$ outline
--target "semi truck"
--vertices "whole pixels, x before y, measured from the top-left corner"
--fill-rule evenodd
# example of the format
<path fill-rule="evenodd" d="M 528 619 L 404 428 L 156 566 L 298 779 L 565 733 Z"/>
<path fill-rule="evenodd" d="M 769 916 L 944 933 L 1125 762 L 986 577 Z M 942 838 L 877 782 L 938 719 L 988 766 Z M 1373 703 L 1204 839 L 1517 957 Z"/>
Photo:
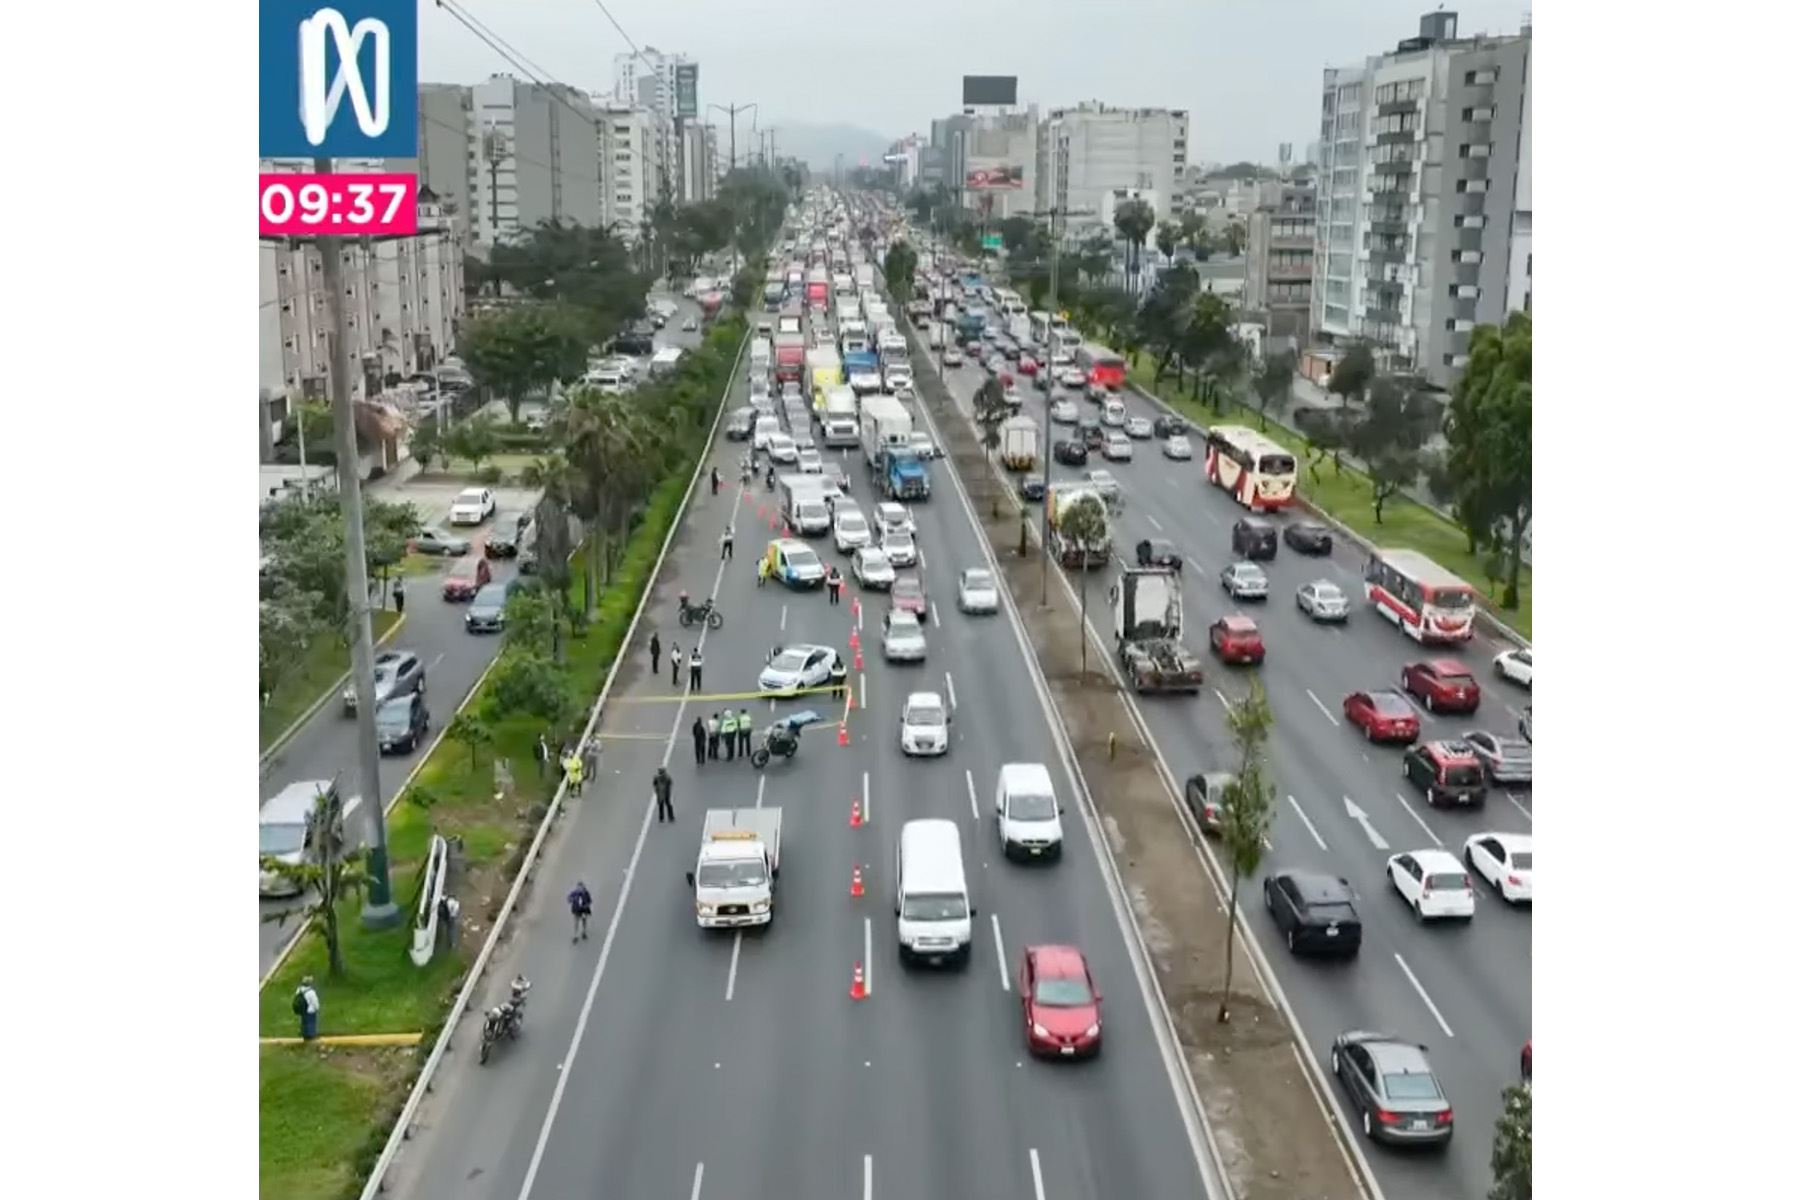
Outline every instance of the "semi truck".
<path fill-rule="evenodd" d="M 864 458 L 876 480 L 878 490 L 891 499 L 918 500 L 929 498 L 930 480 L 928 467 L 912 448 L 913 423 L 910 415 L 901 402 L 892 396 L 877 392 L 862 398 L 860 435 Z"/>
<path fill-rule="evenodd" d="M 707 929 L 765 926 L 771 922 L 774 893 L 780 865 L 781 811 L 779 807 L 709 809 L 704 815 L 701 844 L 694 869 L 687 874 L 698 926 Z"/>
<path fill-rule="evenodd" d="M 1000 455 L 1003 466 L 1010 471 L 1020 472 L 1035 470 L 1041 439 L 1041 429 L 1031 417 L 1021 415 L 1008 418 L 1000 426 Z"/>
<path fill-rule="evenodd" d="M 1114 633 L 1122 669 L 1137 693 L 1183 692 L 1198 693 L 1203 680 L 1200 658 L 1182 643 L 1183 617 L 1179 578 L 1171 568 L 1124 568 L 1109 594 L 1114 616 Z"/>
<path fill-rule="evenodd" d="M 1102 567 L 1108 562 L 1111 551 L 1111 537 L 1110 520 L 1105 500 L 1097 489 L 1084 485 L 1057 484 L 1051 486 L 1046 497 L 1050 530 L 1050 550 L 1064 567 L 1090 569 Z M 1063 530 L 1064 519 L 1072 507 L 1084 498 L 1091 498 L 1100 510 L 1102 524 L 1100 536 L 1083 542 L 1068 536 Z"/>
<path fill-rule="evenodd" d="M 806 347 L 804 334 L 799 332 L 789 333 L 782 332 L 775 336 L 775 374 L 777 383 L 800 382 L 804 371 Z"/>
<path fill-rule="evenodd" d="M 839 385 L 829 390 L 826 396 L 824 410 L 821 416 L 822 439 L 824 446 L 832 448 L 847 447 L 859 444 L 858 412 L 859 408 L 856 394 L 849 386 Z"/>

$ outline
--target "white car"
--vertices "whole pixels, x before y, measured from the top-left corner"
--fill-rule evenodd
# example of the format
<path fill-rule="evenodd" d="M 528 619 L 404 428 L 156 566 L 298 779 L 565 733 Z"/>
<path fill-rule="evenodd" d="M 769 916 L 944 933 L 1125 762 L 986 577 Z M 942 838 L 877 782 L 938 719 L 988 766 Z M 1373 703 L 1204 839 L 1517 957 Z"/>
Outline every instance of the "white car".
<path fill-rule="evenodd" d="M 892 588 L 895 578 L 895 572 L 892 564 L 880 548 L 866 546 L 857 550 L 852 561 L 852 575 L 860 586 L 872 590 L 888 590 Z"/>
<path fill-rule="evenodd" d="M 885 389 L 891 393 L 903 389 L 911 391 L 913 387 L 913 382 L 910 368 L 890 368 L 885 374 L 884 383 Z"/>
<path fill-rule="evenodd" d="M 1498 654 L 1494 660 L 1494 665 L 1500 677 L 1521 685 L 1527 689 L 1532 689 L 1532 649 L 1511 649 Z"/>
<path fill-rule="evenodd" d="M 791 435 L 798 455 L 811 451 L 816 453 L 817 445 L 812 428 L 804 418 L 794 424 Z"/>
<path fill-rule="evenodd" d="M 892 564 L 897 567 L 911 567 L 917 565 L 918 553 L 916 541 L 910 533 L 898 530 L 890 529 L 883 534 L 880 548 Z"/>
<path fill-rule="evenodd" d="M 920 430 L 914 430 L 910 436 L 910 445 L 912 449 L 921 459 L 928 461 L 938 458 L 938 449 L 927 432 Z"/>
<path fill-rule="evenodd" d="M 1475 897 L 1469 876 L 1452 854 L 1440 848 L 1426 848 L 1391 856 L 1386 864 L 1390 882 L 1420 920 L 1448 918 L 1472 919 L 1475 912 Z"/>
<path fill-rule="evenodd" d="M 943 364 L 946 368 L 963 366 L 965 361 L 963 353 L 960 349 L 954 346 L 946 346 L 943 351 Z"/>
<path fill-rule="evenodd" d="M 883 534 L 889 531 L 897 530 L 912 535 L 916 534 L 916 525 L 908 509 L 902 505 L 891 501 L 878 503 L 876 507 L 876 524 Z"/>
<path fill-rule="evenodd" d="M 992 573 L 986 568 L 972 567 L 964 569 L 960 574 L 958 585 L 958 609 L 964 613 L 981 614 L 997 613 L 999 605 L 997 584 Z"/>
<path fill-rule="evenodd" d="M 769 436 L 766 443 L 767 453 L 773 462 L 790 465 L 797 463 L 799 452 L 793 437 L 786 434 L 777 433 Z"/>
<path fill-rule="evenodd" d="M 868 523 L 861 511 L 853 507 L 839 506 L 834 516 L 833 535 L 835 546 L 840 553 L 847 553 L 870 545 L 871 532 Z"/>
<path fill-rule="evenodd" d="M 818 475 L 823 474 L 823 462 L 821 454 L 817 449 L 806 448 L 798 450 L 798 469 L 801 474 L 809 474 Z"/>
<path fill-rule="evenodd" d="M 1087 377 L 1079 367 L 1069 366 L 1057 371 L 1055 381 L 1060 385 L 1068 389 L 1081 390 L 1087 386 Z"/>
<path fill-rule="evenodd" d="M 1234 599 L 1267 599 L 1269 583 L 1266 573 L 1256 564 L 1244 560 L 1226 566 L 1220 576 L 1221 586 Z"/>
<path fill-rule="evenodd" d="M 1183 435 L 1174 435 L 1164 441 L 1163 446 L 1163 453 L 1166 458 L 1173 460 L 1192 460 L 1192 447 L 1187 437 Z"/>
<path fill-rule="evenodd" d="M 950 715 L 940 695 L 934 692 L 916 692 L 908 695 L 900 719 L 900 744 L 904 755 L 942 755 L 948 751 Z"/>
<path fill-rule="evenodd" d="M 803 690 L 826 685 L 829 681 L 832 667 L 839 661 L 838 651 L 831 647 L 809 644 L 801 644 L 782 648 L 774 653 L 759 677 L 759 690 L 766 695 L 792 695 Z"/>
<path fill-rule="evenodd" d="M 1135 440 L 1150 440 L 1153 436 L 1153 426 L 1149 419 L 1142 417 L 1131 417 L 1126 422 L 1125 429 L 1127 436 Z"/>
<path fill-rule="evenodd" d="M 493 492 L 486 488 L 469 488 L 460 492 L 452 503 L 449 514 L 449 523 L 453 525 L 470 525 L 479 524 L 494 513 L 496 505 Z"/>
<path fill-rule="evenodd" d="M 1103 456 L 1109 461 L 1131 461 L 1134 456 L 1133 445 L 1127 437 L 1115 431 L 1109 431 L 1102 446 Z"/>
<path fill-rule="evenodd" d="M 1073 401 L 1063 398 L 1055 401 L 1050 405 L 1049 416 L 1052 423 L 1063 425 L 1069 425 L 1077 423 L 1079 416 L 1079 410 Z"/>
<path fill-rule="evenodd" d="M 1121 401 L 1108 399 L 1103 404 L 1101 419 L 1103 425 L 1110 428 L 1123 428 L 1127 420 L 1127 413 L 1124 405 Z"/>
<path fill-rule="evenodd" d="M 1464 848 L 1464 860 L 1473 871 L 1495 888 L 1509 904 L 1531 904 L 1533 871 L 1532 836 L 1527 834 L 1493 831 L 1474 834 L 1466 840 Z"/>
<path fill-rule="evenodd" d="M 1107 503 L 1111 504 L 1118 500 L 1121 494 L 1121 486 L 1110 471 L 1097 467 L 1086 472 L 1086 480 L 1089 486 L 1093 487 Z"/>
<path fill-rule="evenodd" d="M 1349 601 L 1347 596 L 1337 584 L 1328 580 L 1320 579 L 1303 585 L 1296 591 L 1296 602 L 1298 609 L 1316 622 L 1346 622 L 1349 615 Z"/>
<path fill-rule="evenodd" d="M 909 611 L 894 609 L 887 612 L 883 622 L 882 644 L 884 659 L 893 662 L 924 662 L 926 655 L 926 644 L 924 631 L 918 617 Z"/>

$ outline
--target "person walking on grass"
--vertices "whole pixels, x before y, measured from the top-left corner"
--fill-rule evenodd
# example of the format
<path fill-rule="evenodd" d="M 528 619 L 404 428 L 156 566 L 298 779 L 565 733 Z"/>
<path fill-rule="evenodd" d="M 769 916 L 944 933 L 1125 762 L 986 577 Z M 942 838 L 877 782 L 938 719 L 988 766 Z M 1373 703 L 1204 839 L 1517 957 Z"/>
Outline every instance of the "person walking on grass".
<path fill-rule="evenodd" d="M 318 1037 L 319 1016 L 321 1005 L 311 974 L 303 977 L 294 995 L 292 1002 L 292 1009 L 299 1019 L 300 1035 L 303 1040 L 310 1041 Z"/>
<path fill-rule="evenodd" d="M 695 757 L 697 766 L 703 766 L 706 760 L 706 728 L 704 719 L 697 715 L 691 728 Z"/>
<path fill-rule="evenodd" d="M 649 644 L 649 652 L 652 662 L 652 673 L 654 677 L 660 670 L 660 658 L 662 649 L 659 635 L 653 631 Z"/>
<path fill-rule="evenodd" d="M 588 939 L 588 925 L 592 910 L 592 897 L 584 881 L 579 881 L 567 897 L 572 916 L 574 933 L 572 943 Z"/>
<path fill-rule="evenodd" d="M 748 760 L 752 751 L 752 727 L 749 710 L 745 707 L 740 710 L 738 726 L 739 753 Z"/>
<path fill-rule="evenodd" d="M 534 757 L 537 763 L 538 777 L 543 780 L 547 772 L 551 759 L 551 751 L 545 735 L 540 733 L 534 749 Z"/>

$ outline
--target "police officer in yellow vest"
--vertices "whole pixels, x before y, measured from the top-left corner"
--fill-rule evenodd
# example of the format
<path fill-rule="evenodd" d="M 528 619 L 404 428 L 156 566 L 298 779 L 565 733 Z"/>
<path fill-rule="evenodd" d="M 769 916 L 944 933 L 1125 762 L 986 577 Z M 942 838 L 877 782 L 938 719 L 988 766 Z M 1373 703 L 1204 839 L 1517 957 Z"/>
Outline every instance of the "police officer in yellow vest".
<path fill-rule="evenodd" d="M 734 759 L 737 740 L 737 715 L 727 707 L 720 719 L 720 739 L 726 761 L 730 761 Z"/>

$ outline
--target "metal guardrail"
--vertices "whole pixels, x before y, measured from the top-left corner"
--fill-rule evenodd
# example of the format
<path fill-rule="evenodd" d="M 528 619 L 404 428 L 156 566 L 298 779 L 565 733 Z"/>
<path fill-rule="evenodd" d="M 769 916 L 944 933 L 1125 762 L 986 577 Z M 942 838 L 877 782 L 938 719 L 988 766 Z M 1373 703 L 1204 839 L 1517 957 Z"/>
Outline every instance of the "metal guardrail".
<path fill-rule="evenodd" d="M 560 782 L 481 949 L 453 1003 L 429 1055 L 361 1192 L 361 1200 L 374 1200 L 386 1187 L 386 1176 L 405 1141 L 409 1139 L 418 1110 L 449 1047 L 459 1020 L 465 1015 L 554 824 L 561 813 L 569 785 Z M 754 328 L 747 322 L 744 337 L 733 360 L 715 418 L 686 491 L 645 585 L 643 594 L 583 730 L 580 745 L 592 737 L 628 649 L 649 604 L 657 578 L 705 472 L 706 464 L 729 404 L 730 395 Z"/>

